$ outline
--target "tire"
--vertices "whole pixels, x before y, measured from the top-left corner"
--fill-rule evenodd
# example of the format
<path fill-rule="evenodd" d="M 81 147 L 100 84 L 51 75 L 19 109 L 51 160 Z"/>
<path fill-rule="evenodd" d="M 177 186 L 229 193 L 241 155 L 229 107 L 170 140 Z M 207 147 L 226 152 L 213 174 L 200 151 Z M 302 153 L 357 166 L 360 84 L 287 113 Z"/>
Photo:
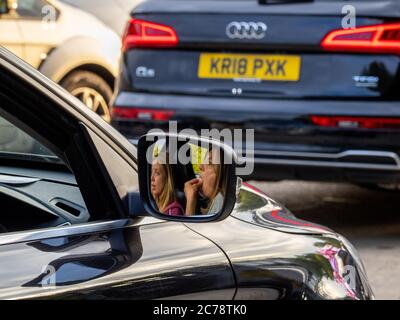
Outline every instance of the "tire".
<path fill-rule="evenodd" d="M 105 80 L 95 73 L 87 71 L 75 71 L 70 74 L 61 82 L 61 86 L 67 90 L 100 116 L 108 123 L 111 119 L 109 105 L 113 93 L 111 88 Z"/>

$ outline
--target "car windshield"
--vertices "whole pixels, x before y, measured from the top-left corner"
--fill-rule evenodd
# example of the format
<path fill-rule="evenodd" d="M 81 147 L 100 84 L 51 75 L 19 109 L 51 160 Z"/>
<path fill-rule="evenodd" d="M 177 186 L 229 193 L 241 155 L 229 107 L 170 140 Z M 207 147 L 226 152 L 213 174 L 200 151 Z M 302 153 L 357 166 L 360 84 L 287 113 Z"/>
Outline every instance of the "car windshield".
<path fill-rule="evenodd" d="M 33 138 L 0 116 L 0 159 L 14 159 L 45 162 L 62 163 L 62 161 L 49 150 Z"/>

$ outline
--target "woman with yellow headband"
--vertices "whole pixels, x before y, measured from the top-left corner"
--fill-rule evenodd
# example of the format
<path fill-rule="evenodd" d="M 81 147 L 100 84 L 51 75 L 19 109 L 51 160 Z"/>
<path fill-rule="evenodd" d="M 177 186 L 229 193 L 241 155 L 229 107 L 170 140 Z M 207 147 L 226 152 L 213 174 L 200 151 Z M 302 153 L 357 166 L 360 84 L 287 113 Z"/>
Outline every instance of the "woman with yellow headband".
<path fill-rule="evenodd" d="M 184 190 L 186 198 L 186 206 L 185 215 L 194 215 L 196 210 L 199 195 L 203 196 L 207 202 L 207 207 L 201 209 L 201 214 L 216 214 L 222 209 L 224 198 L 223 192 L 221 166 L 218 155 L 218 153 L 214 153 L 210 150 L 207 154 L 205 162 L 200 165 L 200 173 L 199 178 L 191 180 L 185 183 L 185 187 Z"/>

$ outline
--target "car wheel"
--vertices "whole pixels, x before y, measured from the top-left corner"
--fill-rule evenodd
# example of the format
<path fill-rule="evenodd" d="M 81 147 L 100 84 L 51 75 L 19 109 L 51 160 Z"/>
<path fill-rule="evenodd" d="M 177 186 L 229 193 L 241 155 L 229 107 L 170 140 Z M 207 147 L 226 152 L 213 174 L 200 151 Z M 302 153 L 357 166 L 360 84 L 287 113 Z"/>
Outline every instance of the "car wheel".
<path fill-rule="evenodd" d="M 93 72 L 83 71 L 76 71 L 67 76 L 61 83 L 62 86 L 74 96 L 80 100 L 87 106 L 103 118 L 106 122 L 110 122 L 111 119 L 109 107 L 109 103 L 112 96 L 112 90 L 105 80 Z"/>

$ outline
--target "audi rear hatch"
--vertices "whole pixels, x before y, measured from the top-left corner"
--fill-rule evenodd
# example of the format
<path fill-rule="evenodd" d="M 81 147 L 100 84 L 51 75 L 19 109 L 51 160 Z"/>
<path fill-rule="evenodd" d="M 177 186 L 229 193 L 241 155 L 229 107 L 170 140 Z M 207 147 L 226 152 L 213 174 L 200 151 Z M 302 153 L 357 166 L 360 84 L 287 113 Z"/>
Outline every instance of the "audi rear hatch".
<path fill-rule="evenodd" d="M 239 95 L 244 97 L 265 98 L 351 98 L 398 99 L 399 93 L 395 86 L 398 76 L 400 45 L 400 26 L 397 22 L 400 15 L 400 1 L 328 1 L 324 0 L 302 1 L 259 0 L 151 0 L 139 5 L 134 11 L 123 41 L 125 71 L 121 83 L 121 90 L 127 91 L 217 96 Z"/>

